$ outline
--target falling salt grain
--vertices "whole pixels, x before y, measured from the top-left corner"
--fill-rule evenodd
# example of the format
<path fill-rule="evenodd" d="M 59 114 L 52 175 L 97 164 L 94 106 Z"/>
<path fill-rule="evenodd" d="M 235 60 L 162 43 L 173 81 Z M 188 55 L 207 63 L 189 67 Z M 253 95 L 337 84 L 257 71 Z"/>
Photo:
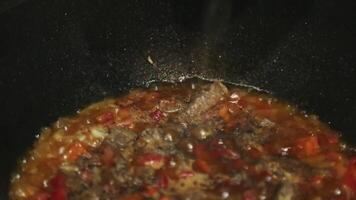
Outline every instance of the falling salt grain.
<path fill-rule="evenodd" d="M 154 62 L 151 57 L 152 56 L 148 56 L 147 59 L 149 63 L 153 65 L 154 63 Z"/>

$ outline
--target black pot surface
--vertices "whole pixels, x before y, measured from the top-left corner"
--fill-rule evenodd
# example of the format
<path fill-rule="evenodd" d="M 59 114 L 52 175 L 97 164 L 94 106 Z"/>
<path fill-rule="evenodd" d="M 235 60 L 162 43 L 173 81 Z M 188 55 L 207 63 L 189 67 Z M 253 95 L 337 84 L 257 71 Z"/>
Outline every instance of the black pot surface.
<path fill-rule="evenodd" d="M 31 146 L 41 127 L 47 126 L 61 116 L 72 114 L 78 109 L 107 96 L 114 96 L 135 86 L 142 86 L 150 80 L 178 80 L 184 77 L 197 76 L 208 78 L 213 78 L 260 87 L 296 104 L 307 111 L 318 114 L 324 122 L 330 122 L 331 126 L 343 133 L 344 140 L 350 144 L 356 144 L 356 36 L 356 9 L 352 2 L 324 0 L 254 0 L 250 1 L 244 0 L 177 0 L 173 1 L 161 0 L 137 1 L 97 0 L 57 0 L 17 1 L 5 0 L 0 5 L 0 89 L 1 117 L 0 174 L 2 178 L 0 184 L 0 199 L 7 199 L 7 195 L 10 172 L 14 170 L 16 162 Z M 156 63 L 154 67 L 148 61 L 148 56 Z"/>

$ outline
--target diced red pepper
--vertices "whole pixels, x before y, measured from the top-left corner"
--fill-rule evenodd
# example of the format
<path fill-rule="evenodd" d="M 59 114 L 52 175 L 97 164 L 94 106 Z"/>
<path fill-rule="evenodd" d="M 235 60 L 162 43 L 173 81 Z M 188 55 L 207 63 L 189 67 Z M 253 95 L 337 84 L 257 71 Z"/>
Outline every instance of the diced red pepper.
<path fill-rule="evenodd" d="M 164 114 L 161 110 L 157 109 L 151 113 L 150 114 L 149 116 L 154 120 L 157 122 L 158 122 L 165 117 L 165 112 Z"/>
<path fill-rule="evenodd" d="M 110 167 L 114 165 L 115 163 L 115 153 L 111 147 L 107 146 L 105 147 L 104 147 L 102 151 L 101 160 L 102 164 L 108 167 Z"/>
<path fill-rule="evenodd" d="M 318 138 L 315 136 L 309 136 L 307 137 L 301 138 L 296 141 L 296 144 L 297 154 L 302 157 L 307 157 L 317 155 L 320 151 L 320 147 L 318 142 Z"/>
<path fill-rule="evenodd" d="M 67 200 L 67 189 L 65 185 L 65 177 L 61 174 L 57 174 L 50 182 L 52 187 L 51 200 Z"/>
<path fill-rule="evenodd" d="M 136 162 L 138 165 L 145 166 L 150 166 L 156 169 L 161 168 L 165 163 L 167 159 L 166 160 L 166 156 L 159 154 L 148 153 L 146 154 L 140 155 L 136 158 Z"/>
<path fill-rule="evenodd" d="M 343 183 L 350 188 L 355 192 L 356 192 L 356 157 L 355 157 L 350 160 L 346 171 L 343 177 Z"/>
<path fill-rule="evenodd" d="M 56 174 L 58 175 L 54 176 L 50 182 L 51 185 L 53 189 L 62 188 L 65 184 L 65 179 L 64 175 L 60 174 Z"/>
<path fill-rule="evenodd" d="M 203 160 L 199 160 L 199 159 L 195 161 L 193 165 L 194 169 L 201 172 L 206 173 L 211 173 L 212 171 L 212 170 L 208 163 Z"/>
<path fill-rule="evenodd" d="M 100 123 L 109 123 L 114 121 L 114 114 L 110 111 L 111 112 L 106 112 L 96 117 L 96 120 Z"/>

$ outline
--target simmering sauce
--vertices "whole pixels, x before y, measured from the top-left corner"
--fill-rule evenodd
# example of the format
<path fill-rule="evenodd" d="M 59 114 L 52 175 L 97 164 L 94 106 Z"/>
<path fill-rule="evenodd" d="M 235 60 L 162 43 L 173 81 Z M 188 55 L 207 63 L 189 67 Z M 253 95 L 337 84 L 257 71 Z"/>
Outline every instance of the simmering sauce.
<path fill-rule="evenodd" d="M 10 198 L 16 200 L 100 200 L 115 199 L 132 200 L 155 199 L 160 200 L 193 199 L 283 200 L 306 199 L 319 200 L 324 199 L 347 200 L 356 199 L 356 158 L 353 152 L 342 143 L 337 133 L 329 128 L 327 124 L 320 122 L 316 115 L 308 115 L 282 101 L 270 96 L 250 89 L 233 86 L 226 86 L 220 82 L 202 82 L 198 81 L 173 84 L 164 84 L 144 89 L 136 89 L 123 96 L 102 101 L 89 106 L 71 117 L 61 118 L 50 127 L 43 130 L 31 151 L 25 156 L 12 180 L 10 194 Z"/>

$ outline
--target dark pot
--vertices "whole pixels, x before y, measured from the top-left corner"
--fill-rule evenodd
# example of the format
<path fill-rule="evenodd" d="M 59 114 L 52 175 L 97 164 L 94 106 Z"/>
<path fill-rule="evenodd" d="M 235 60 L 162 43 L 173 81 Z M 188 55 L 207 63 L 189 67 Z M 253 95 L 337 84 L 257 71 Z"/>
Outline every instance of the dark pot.
<path fill-rule="evenodd" d="M 0 5 L 0 53 L 1 124 L 0 167 L 1 183 L 0 199 L 7 199 L 7 195 L 10 172 L 14 170 L 16 162 L 30 147 L 42 127 L 48 125 L 62 115 L 73 114 L 77 109 L 108 96 L 116 95 L 127 89 L 145 84 L 148 80 L 177 80 L 182 77 L 193 76 L 222 79 L 228 81 L 253 85 L 267 90 L 298 105 L 309 112 L 316 113 L 326 122 L 330 122 L 331 126 L 343 133 L 344 140 L 350 144 L 356 144 L 355 132 L 356 128 L 356 36 L 356 9 L 352 2 L 325 0 L 251 0 L 204 0 L 150 0 L 144 1 L 88 0 L 43 0 L 13 1 L 5 0 Z M 148 56 L 156 63 L 153 67 L 147 60 Z"/>

